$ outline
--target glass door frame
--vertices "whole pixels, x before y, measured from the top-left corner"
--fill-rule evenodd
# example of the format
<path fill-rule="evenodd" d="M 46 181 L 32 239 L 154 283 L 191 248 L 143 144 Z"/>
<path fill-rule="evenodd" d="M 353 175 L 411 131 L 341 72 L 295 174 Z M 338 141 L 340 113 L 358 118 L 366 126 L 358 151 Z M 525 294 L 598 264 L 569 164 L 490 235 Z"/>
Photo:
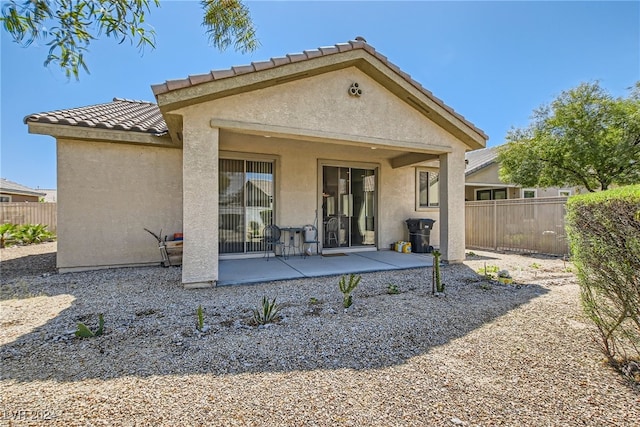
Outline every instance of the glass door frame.
<path fill-rule="evenodd" d="M 380 173 L 381 169 L 381 165 L 377 163 L 323 159 L 318 159 L 317 195 L 318 193 L 317 204 L 317 209 L 319 222 L 318 231 L 319 236 L 325 236 L 323 212 L 323 195 L 324 167 L 329 167 L 373 170 L 375 177 L 375 189 L 374 202 L 375 206 L 374 219 L 374 226 L 375 234 L 374 243 L 370 245 L 351 246 L 351 236 L 349 236 L 349 246 L 325 247 L 323 239 L 322 251 L 325 253 L 342 252 L 376 251 L 379 246 L 379 241 L 380 191 L 379 187 L 381 180 Z"/>
<path fill-rule="evenodd" d="M 245 162 L 245 173 L 246 171 L 246 162 L 261 162 L 272 163 L 272 189 L 273 193 L 272 198 L 272 223 L 276 223 L 277 219 L 279 192 L 278 181 L 280 162 L 279 156 L 275 155 L 268 155 L 253 153 L 226 151 L 219 151 L 219 160 L 237 160 Z M 263 256 L 263 251 L 248 251 L 247 243 L 245 240 L 243 252 L 219 252 L 218 257 L 222 259 L 255 258 L 253 257 Z M 245 214 L 244 223 L 245 228 L 249 228 L 249 221 Z M 218 218 L 220 218 L 220 209 L 222 208 L 218 199 Z M 246 194 L 245 197 L 245 209 L 246 207 Z"/>

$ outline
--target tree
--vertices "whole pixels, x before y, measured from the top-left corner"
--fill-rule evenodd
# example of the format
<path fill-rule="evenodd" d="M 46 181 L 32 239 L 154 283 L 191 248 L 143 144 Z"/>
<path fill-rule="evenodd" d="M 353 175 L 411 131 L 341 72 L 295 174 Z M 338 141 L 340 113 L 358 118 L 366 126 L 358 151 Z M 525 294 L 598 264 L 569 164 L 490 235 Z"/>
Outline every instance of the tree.
<path fill-rule="evenodd" d="M 160 0 L 26 0 L 20 1 L 12 0 L 3 4 L 1 20 L 4 28 L 12 37 L 14 41 L 24 47 L 28 47 L 36 40 L 43 41 L 50 49 L 43 65 L 58 64 L 68 77 L 72 75 L 78 80 L 81 68 L 89 72 L 84 56 L 89 50 L 90 42 L 101 36 L 116 39 L 120 43 L 128 41 L 143 51 L 145 47 L 155 48 L 155 33 L 152 27 L 145 27 L 145 20 L 152 7 L 160 7 Z M 247 7 L 239 0 L 201 0 L 201 4 L 204 14 L 202 24 L 211 44 L 222 50 L 232 45 L 237 50 L 244 52 L 255 50 L 258 46 L 254 27 Z"/>
<path fill-rule="evenodd" d="M 499 150 L 498 160 L 501 164 L 500 177 L 503 181 L 527 187 L 582 186 L 589 191 L 606 190 L 611 184 L 622 185 L 640 183 L 640 82 L 636 83 L 628 98 L 614 98 L 596 83 L 582 83 L 575 88 L 564 92 L 548 106 L 543 106 L 534 112 L 532 123 L 525 129 L 512 129 L 507 136 L 507 144 Z"/>

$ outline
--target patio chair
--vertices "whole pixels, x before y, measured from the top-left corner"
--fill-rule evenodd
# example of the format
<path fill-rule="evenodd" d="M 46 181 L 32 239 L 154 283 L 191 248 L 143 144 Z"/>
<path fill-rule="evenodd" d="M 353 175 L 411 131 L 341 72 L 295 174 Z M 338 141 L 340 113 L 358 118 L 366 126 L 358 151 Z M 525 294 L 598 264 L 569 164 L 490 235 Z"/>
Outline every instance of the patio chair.
<path fill-rule="evenodd" d="M 276 255 L 276 247 L 281 246 L 281 253 L 285 256 L 283 248 L 285 244 L 280 241 L 281 235 L 281 231 L 279 227 L 275 225 L 269 225 L 264 228 L 262 242 L 264 246 L 264 253 L 263 257 L 268 261 L 270 252 L 273 251 Z"/>
<path fill-rule="evenodd" d="M 303 227 L 303 240 L 302 245 L 303 259 L 311 255 L 311 245 L 316 244 L 316 253 L 320 254 L 319 253 L 319 248 L 318 231 L 316 226 L 308 224 Z"/>
<path fill-rule="evenodd" d="M 338 235 L 339 221 L 337 217 L 331 217 L 326 224 L 326 228 L 327 246 L 331 247 L 331 242 L 333 241 L 335 242 L 335 246 L 339 246 L 338 238 L 337 235 Z"/>

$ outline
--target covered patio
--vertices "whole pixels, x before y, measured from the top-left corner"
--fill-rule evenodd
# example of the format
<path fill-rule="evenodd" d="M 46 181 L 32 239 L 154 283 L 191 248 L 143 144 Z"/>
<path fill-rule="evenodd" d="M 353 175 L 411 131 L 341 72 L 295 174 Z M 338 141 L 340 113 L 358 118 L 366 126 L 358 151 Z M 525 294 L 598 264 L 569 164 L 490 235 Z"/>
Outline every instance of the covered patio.
<path fill-rule="evenodd" d="M 218 286 L 258 283 L 272 281 L 358 273 L 433 267 L 433 256 L 429 253 L 401 253 L 389 250 L 382 251 L 367 251 L 316 255 L 307 257 L 297 256 L 291 256 L 287 258 L 271 256 L 268 261 L 264 258 L 224 259 L 219 261 L 219 275 Z"/>

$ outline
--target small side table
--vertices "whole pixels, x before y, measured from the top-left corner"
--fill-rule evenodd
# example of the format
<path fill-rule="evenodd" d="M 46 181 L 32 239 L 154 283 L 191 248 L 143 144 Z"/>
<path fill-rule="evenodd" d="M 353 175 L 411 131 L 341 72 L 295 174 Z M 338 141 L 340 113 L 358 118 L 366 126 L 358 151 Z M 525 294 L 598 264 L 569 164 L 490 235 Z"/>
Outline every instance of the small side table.
<path fill-rule="evenodd" d="M 281 231 L 287 234 L 288 239 L 286 238 L 283 239 L 284 243 L 283 251 L 288 251 L 287 257 L 292 251 L 295 256 L 297 250 L 299 255 L 302 255 L 301 250 L 301 236 L 303 231 L 303 227 L 280 227 Z"/>

